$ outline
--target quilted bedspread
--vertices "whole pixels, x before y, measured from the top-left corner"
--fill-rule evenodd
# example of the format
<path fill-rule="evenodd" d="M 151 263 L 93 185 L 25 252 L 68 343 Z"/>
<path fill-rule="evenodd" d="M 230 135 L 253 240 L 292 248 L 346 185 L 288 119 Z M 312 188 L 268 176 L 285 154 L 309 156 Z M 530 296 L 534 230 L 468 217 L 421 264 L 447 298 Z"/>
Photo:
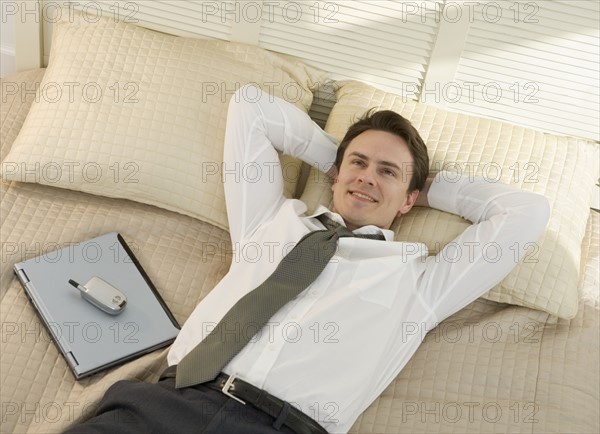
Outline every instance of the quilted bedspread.
<path fill-rule="evenodd" d="M 591 212 L 582 249 L 579 310 L 576 318 L 567 322 L 540 311 L 480 299 L 446 320 L 428 334 L 412 360 L 384 392 L 358 419 L 351 432 L 370 433 L 430 432 L 457 433 L 517 432 L 536 433 L 559 432 L 600 433 L 599 396 L 599 238 L 600 218 L 598 212 Z M 180 324 L 226 272 L 232 258 L 228 255 L 229 237 L 226 231 L 196 219 L 152 206 L 30 183 L 1 182 L 1 227 L 0 312 L 2 328 L 1 355 L 1 432 L 59 433 L 72 424 L 91 416 L 99 399 L 110 385 L 122 379 L 153 382 L 166 366 L 167 349 L 160 350 L 128 363 L 77 382 L 41 324 L 12 271 L 13 263 L 112 231 L 120 232 L 130 245 Z M 25 118 L 33 96 L 8 98 L 2 102 L 0 157 L 4 158 Z M 43 69 L 20 74 L 19 80 L 31 83 L 41 80 Z"/>

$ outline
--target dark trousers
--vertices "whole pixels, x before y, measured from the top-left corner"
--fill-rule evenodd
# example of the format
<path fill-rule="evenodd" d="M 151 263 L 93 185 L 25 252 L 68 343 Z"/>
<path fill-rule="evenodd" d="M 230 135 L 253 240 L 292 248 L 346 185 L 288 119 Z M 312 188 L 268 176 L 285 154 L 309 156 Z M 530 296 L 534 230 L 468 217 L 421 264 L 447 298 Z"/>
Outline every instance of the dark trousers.
<path fill-rule="evenodd" d="M 154 384 L 140 382 L 120 381 L 111 386 L 101 400 L 95 416 L 81 424 L 75 426 L 65 432 L 70 434 L 81 433 L 223 433 L 231 434 L 240 433 L 248 434 L 293 433 L 289 428 L 283 426 L 278 430 L 273 427 L 274 418 L 248 404 L 244 405 L 218 391 L 202 385 L 175 390 L 174 379 L 170 378 Z"/>

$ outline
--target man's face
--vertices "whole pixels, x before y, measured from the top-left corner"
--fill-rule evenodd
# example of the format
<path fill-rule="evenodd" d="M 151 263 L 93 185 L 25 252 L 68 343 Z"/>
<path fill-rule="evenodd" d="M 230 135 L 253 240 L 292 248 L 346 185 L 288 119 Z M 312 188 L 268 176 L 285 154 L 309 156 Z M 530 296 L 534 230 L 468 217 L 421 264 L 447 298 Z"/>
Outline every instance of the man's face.
<path fill-rule="evenodd" d="M 408 189 L 412 175 L 413 161 L 406 143 L 402 138 L 387 132 L 376 130 L 366 130 L 351 141 L 345 151 L 342 163 L 338 169 L 338 177 L 332 186 L 333 194 L 333 211 L 341 215 L 350 231 L 369 224 L 388 229 L 395 217 L 408 212 L 412 207 L 418 195 L 418 191 L 408 194 Z"/>

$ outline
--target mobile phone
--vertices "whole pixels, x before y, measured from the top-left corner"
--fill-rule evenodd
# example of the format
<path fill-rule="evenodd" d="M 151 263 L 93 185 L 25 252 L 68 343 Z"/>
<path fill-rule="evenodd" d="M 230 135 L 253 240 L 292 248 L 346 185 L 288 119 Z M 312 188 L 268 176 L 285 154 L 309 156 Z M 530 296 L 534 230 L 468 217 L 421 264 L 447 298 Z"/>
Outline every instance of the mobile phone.
<path fill-rule="evenodd" d="M 88 282 L 82 285 L 71 279 L 69 281 L 70 284 L 80 290 L 82 297 L 95 306 L 108 314 L 115 315 L 121 313 L 124 309 L 127 303 L 127 296 L 117 288 L 97 276 L 93 276 Z"/>

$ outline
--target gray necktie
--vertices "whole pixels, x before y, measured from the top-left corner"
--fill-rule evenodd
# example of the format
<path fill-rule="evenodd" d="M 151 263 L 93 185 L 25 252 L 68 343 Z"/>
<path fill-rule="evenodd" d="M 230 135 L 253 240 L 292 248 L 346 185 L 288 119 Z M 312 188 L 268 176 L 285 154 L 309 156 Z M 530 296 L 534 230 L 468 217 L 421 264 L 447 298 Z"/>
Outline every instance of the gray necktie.
<path fill-rule="evenodd" d="M 314 231 L 306 234 L 283 259 L 272 274 L 259 286 L 242 297 L 225 315 L 211 332 L 181 360 L 176 369 L 176 388 L 187 387 L 213 380 L 227 363 L 248 343 L 252 336 L 242 336 L 241 330 L 247 330 L 247 324 L 260 330 L 277 311 L 311 284 L 321 273 L 335 252 L 339 237 L 349 237 L 354 236 L 375 239 L 383 239 L 383 235 L 355 235 L 349 230 L 323 215 L 317 217 L 328 229 Z"/>

